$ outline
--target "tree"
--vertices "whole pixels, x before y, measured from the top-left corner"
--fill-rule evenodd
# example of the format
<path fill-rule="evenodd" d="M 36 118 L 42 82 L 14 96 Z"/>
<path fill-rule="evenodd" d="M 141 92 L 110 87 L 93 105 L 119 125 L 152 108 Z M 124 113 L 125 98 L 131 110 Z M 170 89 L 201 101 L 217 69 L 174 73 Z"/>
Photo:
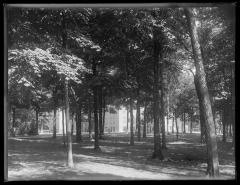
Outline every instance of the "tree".
<path fill-rule="evenodd" d="M 154 74 L 154 90 L 153 94 L 154 102 L 153 101 L 154 106 L 153 110 L 154 122 L 154 151 L 152 156 L 153 158 L 157 158 L 161 160 L 163 159 L 163 156 L 160 145 L 161 145 L 161 140 L 159 130 L 159 119 L 158 115 L 159 105 L 159 96 L 158 87 L 159 81 L 158 83 L 159 73 L 159 58 L 161 58 L 162 57 L 158 55 L 162 55 L 161 51 L 162 47 L 160 43 L 161 39 L 163 33 L 159 30 L 156 28 L 155 27 L 153 31 L 154 43 L 154 64 L 153 68 Z"/>
<path fill-rule="evenodd" d="M 130 103 L 130 145 L 134 145 L 134 139 L 133 124 L 133 101 L 131 96 L 129 101 L 130 101 L 129 105 Z"/>
<path fill-rule="evenodd" d="M 82 141 L 82 137 L 81 134 L 82 130 L 81 128 L 82 124 L 81 120 L 82 122 L 82 105 L 80 102 L 78 105 L 78 110 L 76 116 L 76 142 L 78 142 L 78 143 Z"/>
<path fill-rule="evenodd" d="M 66 106 L 65 104 L 66 108 L 66 125 L 67 139 L 68 143 L 67 145 L 68 149 L 67 154 L 68 158 L 67 163 L 68 167 L 72 168 L 74 166 L 72 152 L 72 142 L 71 131 L 69 117 L 69 107 L 68 86 L 68 80 L 66 77 L 65 84 L 65 100 Z"/>
<path fill-rule="evenodd" d="M 196 20 L 194 14 L 194 9 L 188 8 L 186 8 L 185 11 L 189 27 L 189 30 L 191 38 L 192 48 L 194 55 L 194 59 L 196 70 L 196 81 L 199 83 L 199 87 L 200 95 L 202 99 L 201 103 L 203 107 L 203 113 L 205 122 L 207 139 L 208 159 L 208 174 L 211 176 L 219 176 L 219 166 L 217 147 L 217 143 L 213 119 L 211 105 L 208 92 L 208 86 L 207 88 L 205 73 L 200 49 L 198 37 L 196 24 Z"/>

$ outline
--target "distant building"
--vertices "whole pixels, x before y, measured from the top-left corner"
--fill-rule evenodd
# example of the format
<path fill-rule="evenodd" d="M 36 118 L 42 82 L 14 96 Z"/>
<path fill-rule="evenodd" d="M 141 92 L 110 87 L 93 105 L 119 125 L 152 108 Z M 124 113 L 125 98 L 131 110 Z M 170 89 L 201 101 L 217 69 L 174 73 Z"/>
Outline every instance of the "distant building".
<path fill-rule="evenodd" d="M 127 124 L 127 111 L 125 108 L 121 107 L 120 109 L 116 109 L 113 111 L 106 111 L 105 113 L 105 117 L 104 132 L 107 133 L 114 133 L 125 132 L 130 131 L 130 115 L 129 117 L 129 121 Z M 53 130 L 52 124 L 53 120 L 53 112 L 44 112 L 39 115 L 39 133 L 51 133 Z M 61 109 L 57 109 L 57 118 L 56 122 L 57 122 L 56 128 L 57 134 L 62 134 L 63 132 L 62 113 L 63 113 Z M 87 115 L 83 115 L 82 118 L 82 132 L 88 132 L 89 126 L 88 118 Z M 70 116 L 70 124 L 72 125 L 73 122 L 73 133 L 76 133 L 76 125 L 75 116 L 72 117 L 71 113 Z M 92 113 L 91 120 L 92 128 L 92 132 L 94 132 L 94 116 Z M 134 109 L 134 132 L 136 129 L 136 120 L 135 116 L 136 112 Z M 65 118 L 64 120 L 64 125 L 66 124 Z M 65 117 L 65 112 L 64 114 L 64 119 Z"/>
<path fill-rule="evenodd" d="M 121 107 L 120 109 L 116 109 L 113 111 L 109 111 L 105 112 L 105 117 L 104 132 L 107 133 L 111 133 L 130 132 L 130 114 L 128 111 L 129 115 L 129 119 L 127 123 L 127 111 L 125 107 Z M 52 122 L 53 124 L 53 112 L 43 112 L 45 113 L 40 113 L 39 118 L 39 133 L 52 133 L 53 129 Z M 57 122 L 56 129 L 58 134 L 62 134 L 63 132 L 62 115 L 62 110 L 58 108 L 57 113 Z M 165 116 L 165 131 L 172 132 L 172 129 L 176 134 L 176 124 L 174 119 L 174 123 L 173 125 L 173 120 L 171 117 L 168 121 L 168 125 L 167 123 L 167 119 Z M 88 116 L 86 115 L 82 115 L 82 132 L 89 132 L 89 127 Z M 153 133 L 154 126 L 153 121 L 147 123 L 147 127 L 146 129 L 147 133 Z M 76 127 L 75 116 L 73 118 L 71 114 L 70 115 L 70 124 L 72 125 L 73 122 L 73 132 L 75 135 L 76 131 Z M 183 128 L 183 123 L 180 118 L 177 119 L 178 127 L 178 132 L 182 134 Z M 136 110 L 133 110 L 134 119 L 133 120 L 134 124 L 133 125 L 133 130 L 135 134 L 137 130 L 136 125 Z M 195 122 L 192 123 L 193 132 L 199 132 L 199 123 Z M 185 129 L 188 134 L 190 131 L 190 122 L 186 121 L 185 125 Z M 92 113 L 91 118 L 91 129 L 93 133 L 94 131 L 94 116 Z M 143 109 L 141 109 L 141 123 L 143 123 Z M 143 124 L 141 124 L 141 134 L 142 136 L 143 128 Z M 64 118 L 65 118 L 65 112 L 64 114 Z M 64 119 L 64 124 L 65 124 L 65 120 Z"/>

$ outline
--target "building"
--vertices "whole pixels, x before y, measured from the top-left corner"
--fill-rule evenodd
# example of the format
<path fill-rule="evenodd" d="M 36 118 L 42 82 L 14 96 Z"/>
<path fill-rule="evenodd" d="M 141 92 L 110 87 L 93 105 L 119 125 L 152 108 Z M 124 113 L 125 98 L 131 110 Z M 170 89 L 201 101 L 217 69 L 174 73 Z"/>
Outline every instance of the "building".
<path fill-rule="evenodd" d="M 105 112 L 105 119 L 104 132 L 107 133 L 113 133 L 130 132 L 130 116 L 129 114 L 129 119 L 127 123 L 127 113 L 130 114 L 129 111 L 127 111 L 125 107 L 121 107 L 120 109 L 116 109 L 113 111 L 109 111 Z M 52 122 L 53 124 L 53 112 L 44 112 L 39 115 L 39 133 L 52 133 L 53 129 Z M 57 134 L 62 134 L 63 132 L 63 127 L 62 116 L 63 112 L 60 108 L 57 111 L 57 124 L 56 126 Z M 173 119 L 171 118 L 169 119 L 167 124 L 167 119 L 165 116 L 165 131 L 172 132 L 172 129 L 176 134 L 176 123 L 173 124 Z M 88 116 L 86 115 L 82 115 L 82 132 L 89 132 L 89 127 Z M 73 132 L 75 135 L 76 131 L 76 128 L 75 115 L 70 115 L 70 123 L 73 127 Z M 177 119 L 178 127 L 178 132 L 182 134 L 183 128 L 183 123 L 180 118 Z M 147 124 L 147 130 L 146 128 L 147 133 L 153 133 L 153 121 L 148 123 Z M 133 110 L 134 119 L 132 120 L 134 121 L 133 130 L 135 132 L 137 131 L 136 124 L 136 110 Z M 199 129 L 199 125 L 196 121 L 193 124 L 193 132 L 197 131 L 198 133 Z M 186 121 L 185 125 L 185 129 L 188 134 L 190 131 L 190 122 Z M 94 132 L 94 116 L 92 113 L 91 120 L 92 128 L 92 132 Z M 141 121 L 142 123 L 143 117 L 143 109 L 141 109 Z M 143 130 L 143 126 L 141 123 L 141 136 Z M 65 120 L 64 121 L 64 125 L 66 125 Z M 64 118 L 65 116 L 65 111 L 64 113 Z"/>
<path fill-rule="evenodd" d="M 127 124 L 127 110 L 123 107 L 119 108 L 121 109 L 116 109 L 113 111 L 106 111 L 105 114 L 105 119 L 104 132 L 107 133 L 114 133 L 125 132 L 130 131 L 130 119 L 129 117 L 129 122 Z M 39 116 L 39 133 L 41 134 L 48 133 L 52 133 L 53 131 L 53 112 L 42 112 Z M 63 133 L 63 129 L 62 114 L 64 114 L 64 118 L 65 118 L 65 113 L 61 110 L 63 109 L 58 109 L 56 114 L 57 118 L 56 122 L 56 128 L 57 134 L 61 134 Z M 87 115 L 82 115 L 82 132 L 88 132 L 89 126 L 89 124 Z M 76 131 L 76 126 L 75 115 L 70 115 L 70 123 L 73 127 L 73 132 L 75 135 Z M 92 114 L 91 118 L 92 128 L 92 132 L 94 132 L 94 115 Z M 136 113 L 136 110 L 134 110 L 134 132 L 136 129 L 136 121 L 135 117 Z M 64 126 L 66 126 L 66 123 L 65 119 L 64 119 Z"/>

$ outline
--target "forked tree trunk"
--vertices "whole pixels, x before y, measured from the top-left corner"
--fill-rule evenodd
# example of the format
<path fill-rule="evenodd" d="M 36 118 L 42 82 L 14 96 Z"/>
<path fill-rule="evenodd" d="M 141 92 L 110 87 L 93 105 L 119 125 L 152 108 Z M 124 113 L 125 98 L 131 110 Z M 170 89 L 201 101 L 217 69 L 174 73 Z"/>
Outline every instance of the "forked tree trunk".
<path fill-rule="evenodd" d="M 154 150 L 152 156 L 152 158 L 156 158 L 161 160 L 164 158 L 161 149 L 161 140 L 159 126 L 159 83 L 159 58 L 162 58 L 158 55 L 160 55 L 162 51 L 162 48 L 160 42 L 162 38 L 162 33 L 158 28 L 154 28 L 153 32 L 154 50 L 154 57 L 153 66 L 154 78 L 153 97 L 153 110 L 154 128 Z"/>
<path fill-rule="evenodd" d="M 72 168 L 74 166 L 72 152 L 72 141 L 70 124 L 69 113 L 69 105 L 68 88 L 68 83 L 69 83 L 67 79 L 65 79 L 65 95 L 66 111 L 66 119 L 67 135 L 67 139 L 68 145 L 67 143 L 68 149 L 67 153 L 68 155 L 68 160 L 67 165 Z"/>
<path fill-rule="evenodd" d="M 130 99 L 130 145 L 134 145 L 134 139 L 133 124 L 133 101 L 131 96 Z"/>
<path fill-rule="evenodd" d="M 219 176 L 219 162 L 218 158 L 217 141 L 214 124 L 212 112 L 211 104 L 209 96 L 208 89 L 206 81 L 206 75 L 204 69 L 201 53 L 198 36 L 196 22 L 195 16 L 192 8 L 185 8 L 185 12 L 187 20 L 189 26 L 189 30 L 191 39 L 193 53 L 194 57 L 194 61 L 196 70 L 196 80 L 199 84 L 200 97 L 201 95 L 202 99 L 203 100 L 199 102 L 203 105 L 203 112 L 205 123 L 205 124 L 207 139 L 208 162 L 208 167 L 207 172 L 210 176 L 214 176 L 215 177 Z"/>

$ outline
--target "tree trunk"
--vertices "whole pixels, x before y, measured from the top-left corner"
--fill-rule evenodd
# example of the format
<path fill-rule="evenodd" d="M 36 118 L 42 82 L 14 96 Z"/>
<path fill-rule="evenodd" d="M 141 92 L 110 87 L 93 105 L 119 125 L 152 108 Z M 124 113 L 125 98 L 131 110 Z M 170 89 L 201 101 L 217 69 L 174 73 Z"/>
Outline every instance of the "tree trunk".
<path fill-rule="evenodd" d="M 234 71 L 235 67 L 234 64 L 235 66 L 234 62 L 232 65 L 231 72 L 232 81 L 231 96 L 231 101 L 232 117 L 232 124 L 233 136 L 232 141 L 232 145 L 235 149 L 235 69 Z"/>
<path fill-rule="evenodd" d="M 102 139 L 103 131 L 103 126 L 102 122 L 103 124 L 102 120 L 103 116 L 102 118 L 102 111 L 103 107 L 102 100 L 102 86 L 99 86 L 98 89 L 98 101 L 99 99 L 98 103 L 99 102 L 98 106 L 99 114 L 99 139 Z"/>
<path fill-rule="evenodd" d="M 130 99 L 130 145 L 134 145 L 134 139 L 133 124 L 133 101 L 131 96 Z"/>
<path fill-rule="evenodd" d="M 190 120 L 190 132 L 192 135 L 192 129 L 193 117 L 191 113 Z"/>
<path fill-rule="evenodd" d="M 200 94 L 200 90 L 199 83 L 197 80 L 195 74 L 194 77 L 194 82 L 197 95 L 198 99 L 199 107 L 200 125 L 200 129 L 201 133 L 200 140 L 201 143 L 205 143 L 206 141 L 205 122 L 203 114 L 203 106 L 201 102 L 202 102 L 202 98 Z"/>
<path fill-rule="evenodd" d="M 12 108 L 13 113 L 12 116 L 12 136 L 15 137 L 16 135 L 15 130 L 16 132 L 16 120 L 15 122 L 16 116 L 16 109 L 14 105 Z"/>
<path fill-rule="evenodd" d="M 226 142 L 226 110 L 225 105 L 224 105 L 222 113 L 222 118 L 223 132 L 222 141 L 225 142 Z"/>
<path fill-rule="evenodd" d="M 161 160 L 164 158 L 161 149 L 161 142 L 159 126 L 159 83 L 159 58 L 161 58 L 161 56 L 158 56 L 161 54 L 162 50 L 159 40 L 161 39 L 162 35 L 161 31 L 158 30 L 158 28 L 154 28 L 153 34 L 154 40 L 154 63 L 153 67 L 154 77 L 153 98 L 153 110 L 154 128 L 154 151 L 152 157 L 152 158 L 156 158 Z"/>
<path fill-rule="evenodd" d="M 174 132 L 174 121 L 175 115 L 173 110 L 172 124 L 172 135 Z"/>
<path fill-rule="evenodd" d="M 137 108 L 136 115 L 136 122 L 138 134 L 138 141 L 140 141 L 141 135 L 141 128 L 140 113 L 140 109 L 139 94 L 139 90 L 138 88 L 138 93 L 136 94 L 138 94 L 137 98 L 138 96 L 136 107 Z"/>
<path fill-rule="evenodd" d="M 55 140 L 56 136 L 56 110 L 57 112 L 56 107 L 54 107 L 54 113 L 53 126 L 53 137 Z"/>
<path fill-rule="evenodd" d="M 176 131 L 176 135 L 178 141 L 179 134 L 177 120 L 177 115 L 175 118 Z M 175 115 L 176 115 L 176 114 L 175 113 Z"/>
<path fill-rule="evenodd" d="M 169 134 L 169 93 L 167 96 L 167 134 Z"/>
<path fill-rule="evenodd" d="M 63 133 L 63 139 L 64 147 L 66 147 L 65 136 L 65 130 L 64 117 L 64 108 L 62 108 L 62 127 L 63 131 L 62 129 Z"/>
<path fill-rule="evenodd" d="M 161 126 L 162 138 L 162 148 L 164 149 L 168 148 L 166 146 L 165 123 L 165 116 L 166 110 L 167 104 L 166 106 L 167 94 L 167 77 L 165 64 L 162 60 L 160 63 L 160 69 L 161 85 L 161 91 L 160 102 L 161 106 L 160 113 L 160 121 L 162 128 Z"/>
<path fill-rule="evenodd" d="M 102 135 L 104 135 L 104 134 L 105 130 L 104 132 L 105 128 L 105 120 L 106 106 L 106 98 L 104 94 L 103 97 L 103 121 L 102 126 L 103 124 L 102 129 Z"/>
<path fill-rule="evenodd" d="M 229 136 L 232 136 L 232 124 L 230 122 L 229 127 Z"/>
<path fill-rule="evenodd" d="M 186 131 L 185 127 L 186 125 L 186 115 L 184 111 L 183 116 L 183 132 L 185 135 Z"/>
<path fill-rule="evenodd" d="M 178 131 L 178 130 L 177 117 L 175 117 L 175 120 L 176 124 L 175 122 L 177 134 L 177 141 L 178 139 L 178 134 L 179 136 Z"/>
<path fill-rule="evenodd" d="M 74 124 L 74 112 L 72 112 L 72 116 L 71 127 L 71 136 L 73 136 Z M 76 119 L 77 119 L 77 118 L 76 117 Z"/>
<path fill-rule="evenodd" d="M 129 120 L 129 111 L 128 106 L 126 106 L 127 112 L 127 134 L 129 130 L 129 124 L 128 126 Z"/>
<path fill-rule="evenodd" d="M 146 116 L 147 112 L 147 109 L 146 111 L 147 107 L 147 103 L 145 100 L 144 109 L 144 116 L 143 129 L 143 138 L 146 138 L 146 128 L 147 122 L 146 124 L 147 118 L 146 119 L 147 114 Z"/>
<path fill-rule="evenodd" d="M 69 116 L 69 104 L 68 87 L 69 82 L 66 76 L 65 78 L 65 96 L 66 118 L 66 126 L 67 144 L 67 158 L 68 156 L 67 163 L 68 167 L 72 168 L 74 166 L 72 152 L 72 141 L 71 132 Z M 67 49 L 67 35 L 65 21 L 65 16 L 63 13 L 62 18 L 62 29 L 62 47 L 65 49 Z"/>
<path fill-rule="evenodd" d="M 99 127 L 98 123 L 99 125 L 98 118 L 98 87 L 96 84 L 93 88 L 94 103 L 93 108 L 94 106 L 94 127 L 95 135 L 94 133 L 95 137 L 94 148 L 95 150 L 99 150 L 100 149 L 99 144 Z M 92 66 L 93 74 L 96 78 L 97 75 L 96 64 L 94 60 Z"/>
<path fill-rule="evenodd" d="M 35 111 L 36 111 L 36 119 L 35 132 L 34 130 L 35 135 L 38 135 L 38 124 L 39 126 L 38 116 L 39 112 L 37 108 Z"/>
<path fill-rule="evenodd" d="M 88 110 L 88 121 L 89 125 L 88 126 L 89 138 L 92 139 L 92 131 L 91 116 L 91 96 L 89 95 Z"/>
<path fill-rule="evenodd" d="M 82 134 L 81 136 L 82 128 L 82 103 L 79 103 L 76 116 L 76 142 L 79 143 L 82 141 Z"/>
<path fill-rule="evenodd" d="M 200 48 L 197 31 L 196 21 L 195 17 L 193 13 L 194 9 L 189 8 L 185 8 L 185 12 L 189 27 L 190 34 L 191 38 L 192 48 L 194 56 L 194 59 L 196 71 L 196 79 L 199 84 L 200 96 L 202 97 L 202 101 L 200 102 L 203 106 L 203 112 L 205 123 L 206 132 L 207 138 L 208 163 L 208 168 L 207 173 L 211 176 L 219 176 L 219 164 L 217 146 L 217 139 L 216 137 L 214 124 L 211 105 L 206 80 L 206 75 L 204 69 L 201 53 Z"/>
<path fill-rule="evenodd" d="M 69 115 L 69 105 L 68 88 L 68 83 L 69 83 L 67 79 L 65 79 L 65 95 L 66 111 L 66 119 L 67 135 L 67 139 L 68 145 L 67 143 L 68 149 L 67 153 L 68 155 L 68 161 L 67 163 L 68 167 L 72 168 L 74 166 L 72 152 L 72 141 L 70 124 Z"/>

